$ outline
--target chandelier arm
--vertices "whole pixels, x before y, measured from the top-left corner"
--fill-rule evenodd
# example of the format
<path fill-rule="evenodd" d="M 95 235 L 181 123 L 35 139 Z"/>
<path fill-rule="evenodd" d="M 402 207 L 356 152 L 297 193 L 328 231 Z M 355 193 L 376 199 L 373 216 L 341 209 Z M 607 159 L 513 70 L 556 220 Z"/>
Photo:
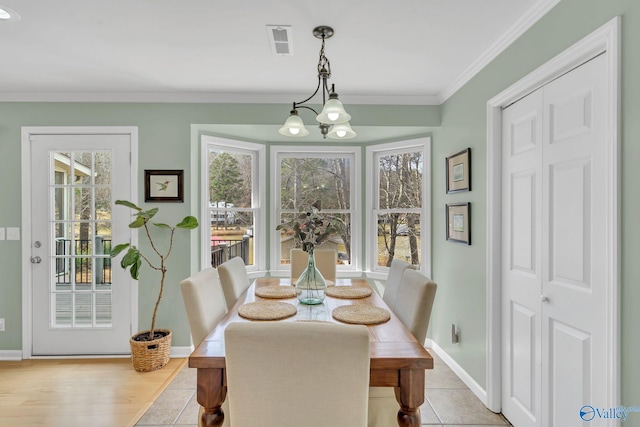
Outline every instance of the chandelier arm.
<path fill-rule="evenodd" d="M 311 107 L 303 105 L 299 105 L 298 103 L 297 108 L 303 108 L 313 111 L 317 116 L 318 114 L 318 112 L 314 109 Z"/>
<path fill-rule="evenodd" d="M 300 102 L 297 102 L 293 103 L 297 106 L 301 106 L 300 105 L 305 103 L 312 99 L 318 92 L 319 90 L 322 85 L 322 80 L 321 76 L 318 76 L 318 84 L 313 94 L 304 100 Z M 325 84 L 326 86 L 326 82 L 325 80 Z"/>
<path fill-rule="evenodd" d="M 323 85 L 324 83 L 323 92 L 323 107 L 326 102 L 325 95 L 330 95 L 330 94 L 335 92 L 335 86 L 333 83 L 331 89 L 329 89 L 327 81 L 327 79 L 324 79 Z"/>

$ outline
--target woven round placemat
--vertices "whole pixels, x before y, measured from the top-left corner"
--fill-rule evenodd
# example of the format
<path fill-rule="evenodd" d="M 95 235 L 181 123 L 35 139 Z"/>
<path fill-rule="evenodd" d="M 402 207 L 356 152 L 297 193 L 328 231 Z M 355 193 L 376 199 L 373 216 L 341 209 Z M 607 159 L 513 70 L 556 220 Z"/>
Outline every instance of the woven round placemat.
<path fill-rule="evenodd" d="M 377 307 L 365 305 L 349 305 L 337 307 L 333 310 L 332 315 L 335 319 L 347 323 L 369 325 L 383 323 L 390 319 L 390 314 L 387 310 Z"/>
<path fill-rule="evenodd" d="M 241 305 L 238 310 L 239 315 L 242 317 L 253 320 L 278 320 L 293 316 L 298 312 L 295 306 L 291 304 L 277 301 L 256 301 Z"/>
<path fill-rule="evenodd" d="M 325 279 L 325 283 L 327 287 L 330 287 L 335 286 L 335 282 L 334 281 L 326 280 Z M 292 279 L 292 285 L 295 286 L 298 279 L 296 278 L 294 279 Z"/>
<path fill-rule="evenodd" d="M 371 289 L 359 287 L 349 286 L 332 286 L 334 287 L 327 288 L 325 292 L 327 296 L 344 299 L 350 299 L 365 298 L 371 295 L 372 291 Z"/>
<path fill-rule="evenodd" d="M 264 298 L 274 299 L 287 298 L 291 298 L 296 297 L 296 289 L 291 286 L 287 286 L 272 285 L 260 287 L 255 290 L 255 295 Z"/>

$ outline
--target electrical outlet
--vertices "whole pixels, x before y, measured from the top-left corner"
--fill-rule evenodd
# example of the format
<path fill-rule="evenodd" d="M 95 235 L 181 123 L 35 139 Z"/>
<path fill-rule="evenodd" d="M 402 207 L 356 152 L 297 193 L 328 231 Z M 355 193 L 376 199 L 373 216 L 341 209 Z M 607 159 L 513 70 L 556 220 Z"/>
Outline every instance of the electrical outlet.
<path fill-rule="evenodd" d="M 0 318 L 0 332 L 6 331 L 5 330 L 5 320 L 4 318 Z"/>
<path fill-rule="evenodd" d="M 460 331 L 456 325 L 452 323 L 451 328 L 451 340 L 454 344 L 459 342 L 460 336 Z"/>

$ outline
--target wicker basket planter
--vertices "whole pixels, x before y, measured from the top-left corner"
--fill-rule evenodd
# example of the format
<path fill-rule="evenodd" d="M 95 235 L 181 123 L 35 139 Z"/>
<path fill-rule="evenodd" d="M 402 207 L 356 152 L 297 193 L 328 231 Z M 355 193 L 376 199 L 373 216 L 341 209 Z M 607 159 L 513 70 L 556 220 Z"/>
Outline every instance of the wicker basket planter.
<path fill-rule="evenodd" d="M 149 330 L 140 332 L 130 338 L 132 363 L 135 370 L 139 372 L 148 372 L 160 369 L 166 365 L 170 360 L 172 332 L 167 329 L 155 329 L 155 334 L 159 333 L 166 334 L 162 337 L 151 341 L 136 341 L 136 337 L 149 333 Z"/>
<path fill-rule="evenodd" d="M 140 207 L 131 202 L 124 200 L 116 200 L 115 204 L 127 207 L 134 211 L 135 220 L 129 224 L 129 228 L 138 229 L 143 228 L 151 248 L 150 255 L 144 256 L 138 247 L 129 243 L 121 243 L 111 249 L 111 257 L 113 258 L 126 251 L 120 262 L 120 266 L 124 269 L 128 269 L 132 279 L 138 280 L 142 265 L 145 264 L 153 270 L 161 273 L 160 284 L 151 319 L 150 330 L 140 332 L 130 338 L 130 343 L 133 368 L 139 372 L 147 372 L 159 369 L 166 365 L 170 359 L 171 347 L 171 331 L 166 329 L 155 329 L 155 323 L 157 313 L 163 294 L 167 271 L 167 259 L 171 253 L 175 231 L 179 229 L 192 230 L 198 227 L 198 220 L 192 216 L 187 216 L 174 226 L 159 222 L 150 222 L 160 210 L 156 207 L 145 211 Z M 159 251 L 153 236 L 159 238 L 163 236 L 168 238 L 168 248 L 163 252 Z M 139 338 L 151 331 L 165 335 L 159 338 L 151 341 L 143 341 Z M 150 229 L 150 225 L 153 225 L 154 233 Z"/>

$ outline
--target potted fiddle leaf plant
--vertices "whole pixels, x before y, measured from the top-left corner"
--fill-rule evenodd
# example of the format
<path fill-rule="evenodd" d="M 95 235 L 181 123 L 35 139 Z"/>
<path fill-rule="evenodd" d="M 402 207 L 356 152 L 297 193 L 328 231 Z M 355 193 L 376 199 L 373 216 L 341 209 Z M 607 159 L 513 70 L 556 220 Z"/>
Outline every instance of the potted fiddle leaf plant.
<path fill-rule="evenodd" d="M 156 329 L 155 324 L 158 308 L 163 295 L 167 271 L 167 260 L 171 254 L 173 245 L 174 233 L 179 229 L 191 230 L 197 228 L 199 224 L 196 218 L 192 216 L 187 216 L 174 226 L 165 223 L 151 222 L 160 209 L 156 207 L 148 210 L 144 210 L 130 201 L 118 200 L 114 203 L 134 210 L 134 221 L 129 224 L 129 228 L 143 228 L 151 248 L 149 254 L 143 254 L 139 248 L 128 243 L 117 244 L 111 251 L 111 258 L 115 257 L 126 250 L 120 264 L 123 269 L 128 269 L 132 278 L 138 281 L 142 265 L 145 264 L 153 270 L 160 272 L 159 290 L 152 316 L 150 329 L 139 332 L 130 338 L 133 365 L 135 370 L 141 372 L 146 372 L 159 369 L 166 365 L 170 359 L 171 341 L 171 331 L 167 329 Z M 155 240 L 160 238 L 160 232 L 168 240 L 165 251 L 161 249 Z M 150 225 L 158 229 L 152 234 Z"/>

